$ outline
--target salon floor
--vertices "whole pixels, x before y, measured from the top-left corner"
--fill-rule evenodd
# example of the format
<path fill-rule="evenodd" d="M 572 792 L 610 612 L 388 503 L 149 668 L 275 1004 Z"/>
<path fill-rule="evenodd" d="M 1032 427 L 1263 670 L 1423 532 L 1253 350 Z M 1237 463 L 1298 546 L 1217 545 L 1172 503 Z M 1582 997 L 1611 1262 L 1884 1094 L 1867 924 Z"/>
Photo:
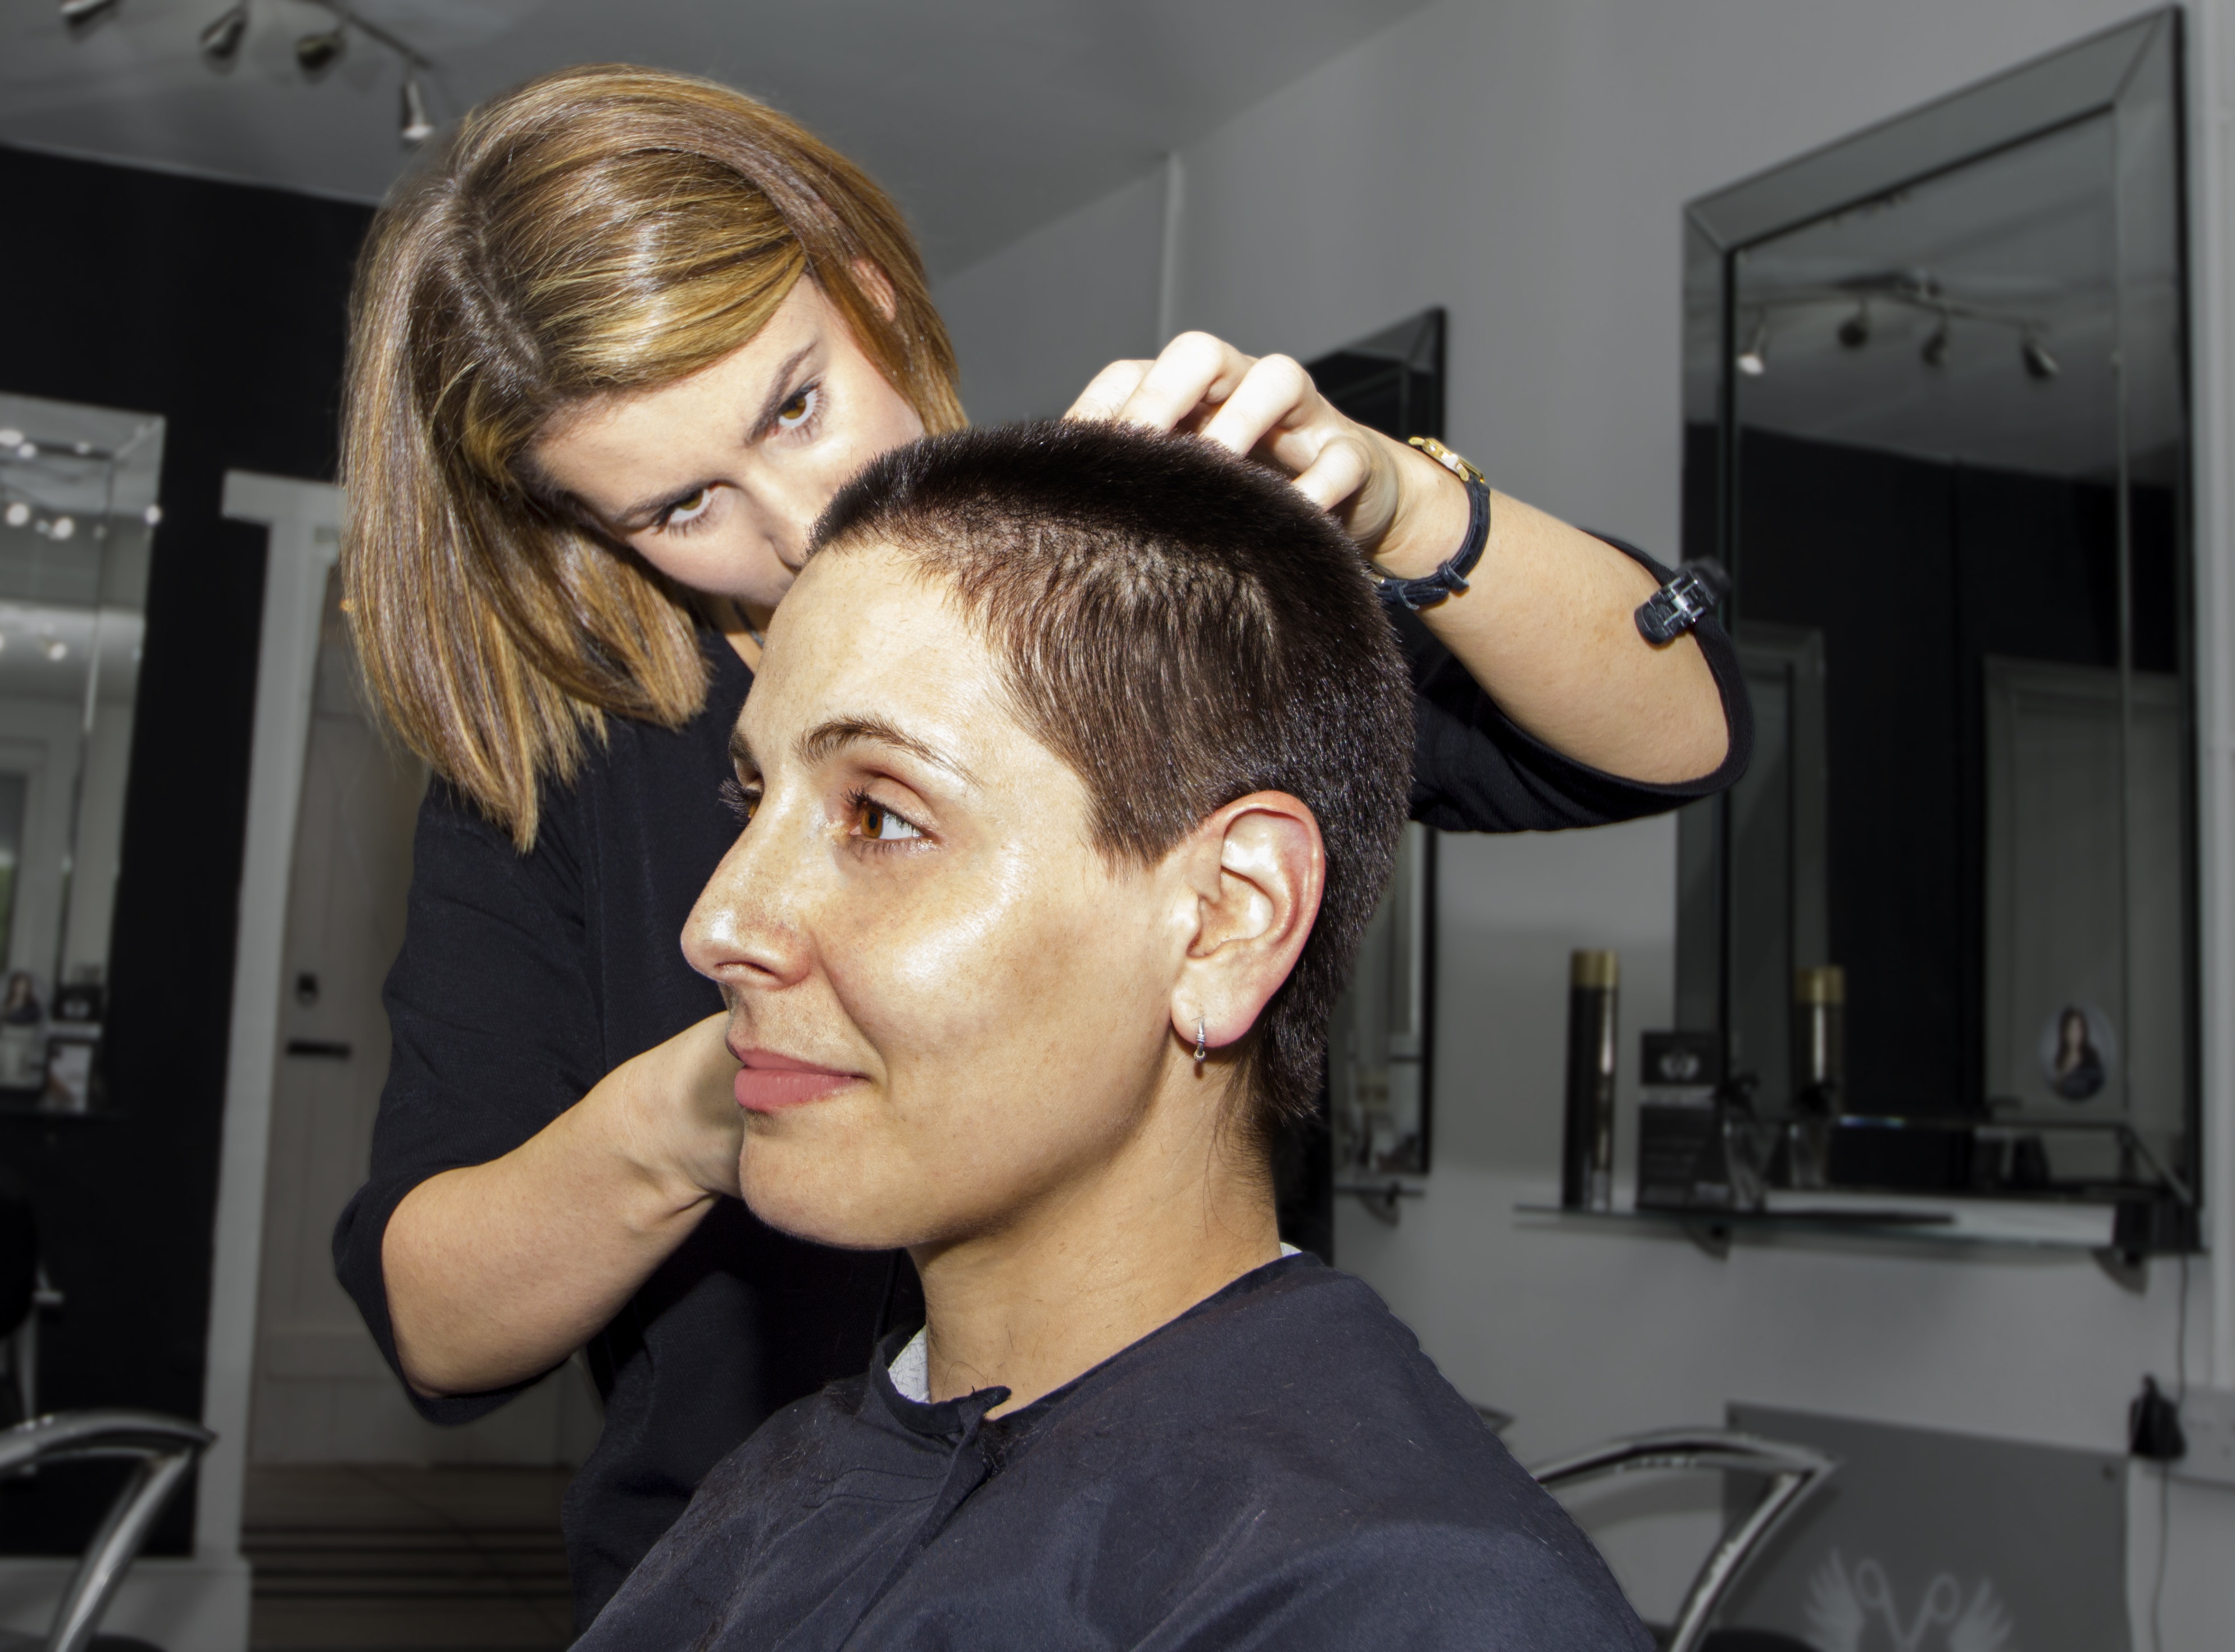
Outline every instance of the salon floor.
<path fill-rule="evenodd" d="M 377 1652 L 421 1648 L 466 1652 L 563 1648 L 571 1638 L 572 1613 L 560 1526 L 560 1503 L 570 1470 L 463 1466 L 269 1465 L 250 1467 L 246 1484 L 243 1546 L 255 1573 L 251 1639 L 252 1652 Z"/>

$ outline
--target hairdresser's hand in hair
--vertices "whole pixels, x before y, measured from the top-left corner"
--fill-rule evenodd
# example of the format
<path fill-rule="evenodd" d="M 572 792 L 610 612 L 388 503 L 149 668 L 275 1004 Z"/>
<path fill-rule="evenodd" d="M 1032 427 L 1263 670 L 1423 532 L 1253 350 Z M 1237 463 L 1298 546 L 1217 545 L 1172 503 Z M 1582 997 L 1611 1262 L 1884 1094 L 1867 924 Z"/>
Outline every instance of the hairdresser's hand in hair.
<path fill-rule="evenodd" d="M 1500 492 L 1494 498 L 1491 541 L 1468 591 L 1421 611 L 1429 627 L 1515 723 L 1573 760 L 1631 780 L 1668 784 L 1703 777 L 1722 765 L 1729 739 L 1719 692 L 1697 642 L 1688 635 L 1662 649 L 1648 646 L 1636 630 L 1633 612 L 1655 588 L 1649 572 L 1604 542 Z M 1461 546 L 1470 516 L 1465 488 L 1454 475 L 1414 449 L 1353 422 L 1327 401 L 1299 364 L 1284 355 L 1255 358 L 1205 333 L 1179 335 L 1154 361 L 1117 361 L 1097 375 L 1065 416 L 1113 419 L 1158 430 L 1187 429 L 1287 470 L 1307 496 L 1336 514 L 1382 574 L 1401 578 L 1426 576 Z M 1471 455 L 1488 469 L 1495 456 Z"/>
<path fill-rule="evenodd" d="M 737 1197 L 744 1122 L 731 1087 L 739 1065 L 724 1044 L 727 1013 L 712 1016 L 616 1068 L 572 1108 L 513 1152 L 483 1164 L 448 1170 L 421 1183 L 397 1206 L 383 1235 L 383 1265 L 400 1366 L 416 1389 L 430 1395 L 483 1393 L 533 1377 L 557 1364 L 604 1327 L 722 1196 Z"/>

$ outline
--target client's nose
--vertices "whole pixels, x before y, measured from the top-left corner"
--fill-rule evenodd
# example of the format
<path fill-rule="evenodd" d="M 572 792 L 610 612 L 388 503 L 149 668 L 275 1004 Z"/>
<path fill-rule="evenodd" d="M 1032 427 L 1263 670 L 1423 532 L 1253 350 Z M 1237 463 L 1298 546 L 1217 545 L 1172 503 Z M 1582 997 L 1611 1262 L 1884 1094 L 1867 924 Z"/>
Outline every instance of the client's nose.
<path fill-rule="evenodd" d="M 745 991 L 779 990 L 796 983 L 809 973 L 811 948 L 802 929 L 788 914 L 780 871 L 785 857 L 770 854 L 777 826 L 764 810 L 724 857 L 699 896 L 685 926 L 682 939 L 685 958 L 693 969 L 727 987 Z"/>

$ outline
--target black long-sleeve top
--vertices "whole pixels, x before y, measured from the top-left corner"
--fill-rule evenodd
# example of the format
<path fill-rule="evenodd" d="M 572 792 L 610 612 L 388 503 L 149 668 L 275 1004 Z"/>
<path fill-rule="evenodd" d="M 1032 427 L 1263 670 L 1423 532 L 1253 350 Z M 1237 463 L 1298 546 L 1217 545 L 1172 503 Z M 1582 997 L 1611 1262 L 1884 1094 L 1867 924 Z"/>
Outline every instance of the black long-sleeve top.
<path fill-rule="evenodd" d="M 1004 1417 L 988 1418 L 1006 1388 L 931 1404 L 900 1393 L 887 1367 L 907 1332 L 888 1338 L 867 1371 L 786 1408 L 713 1470 L 686 1511 L 578 1643 L 577 1652 L 836 1652 L 842 1648 L 1032 1652 L 1057 1648 L 1154 1649 L 1156 1652 L 1347 1652 L 1370 1646 L 1478 1652 L 1646 1652 L 1653 1644 L 1589 1543 L 1446 1382 L 1369 1288 L 1301 1254 L 1258 1268 L 1061 1388 Z"/>
<path fill-rule="evenodd" d="M 383 993 L 394 1046 L 374 1135 L 370 1177 L 342 1213 L 333 1238 L 337 1270 L 392 1367 L 397 1360 L 380 1256 L 384 1227 L 402 1198 L 434 1174 L 501 1157 L 540 1131 L 613 1069 L 722 1007 L 717 989 L 685 964 L 678 942 L 689 909 L 737 830 L 718 791 L 730 770 L 726 740 L 751 678 L 731 648 L 709 636 L 711 685 L 704 711 L 675 731 L 619 719 L 572 786 L 546 791 L 535 848 L 521 856 L 507 835 L 443 784 L 431 787 L 417 827 L 405 940 Z M 828 1250 L 785 1237 L 723 1200 L 586 1350 L 606 1408 L 600 1444 L 571 1485 L 563 1517 L 579 1621 L 586 1625 L 684 1508 L 705 1473 L 783 1405 L 862 1368 L 883 1320 L 896 1272 L 889 1257 Z M 1412 615 L 1398 620 L 1417 687 L 1413 816 L 1441 829 L 1516 832 L 1595 824 L 1651 814 L 1721 790 L 1744 771 L 1752 731 L 1734 649 L 1711 621 L 1696 632 L 1721 692 L 1731 740 L 1715 774 L 1675 787 L 1625 782 L 1565 759 L 1515 726 Z M 510 1400 L 517 1387 L 481 1395 L 413 1401 L 431 1421 L 467 1423 Z"/>

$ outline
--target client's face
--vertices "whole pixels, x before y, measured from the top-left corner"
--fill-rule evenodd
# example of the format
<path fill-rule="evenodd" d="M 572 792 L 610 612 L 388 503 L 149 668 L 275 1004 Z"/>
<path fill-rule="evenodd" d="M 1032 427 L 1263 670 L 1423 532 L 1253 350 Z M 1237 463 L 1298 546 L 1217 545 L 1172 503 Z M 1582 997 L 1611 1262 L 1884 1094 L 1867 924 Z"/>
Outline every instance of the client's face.
<path fill-rule="evenodd" d="M 986 647 L 928 583 L 884 549 L 813 560 L 779 612 L 739 727 L 740 779 L 755 807 L 750 822 L 703 893 L 685 934 L 688 960 L 724 988 L 747 1131 L 740 1175 L 747 1202 L 773 1225 L 821 1242 L 862 1248 L 927 1244 L 968 1236 L 1076 1190 L 1140 1124 L 1172 1049 L 1171 993 L 1188 947 L 1194 901 L 1167 869 L 1113 869 L 1090 844 L 1087 794 L 1078 777 L 1012 719 Z"/>

